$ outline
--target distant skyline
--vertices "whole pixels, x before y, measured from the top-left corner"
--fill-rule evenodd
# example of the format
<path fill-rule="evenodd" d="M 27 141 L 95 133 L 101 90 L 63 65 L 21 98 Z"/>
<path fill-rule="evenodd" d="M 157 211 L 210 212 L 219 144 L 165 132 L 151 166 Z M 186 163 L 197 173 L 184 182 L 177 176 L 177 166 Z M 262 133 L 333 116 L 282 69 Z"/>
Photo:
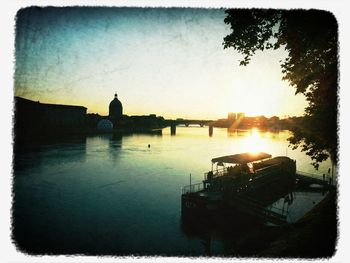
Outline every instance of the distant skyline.
<path fill-rule="evenodd" d="M 229 112 L 244 112 L 249 116 L 256 115 L 275 116 L 301 116 L 307 103 L 302 95 L 294 96 L 295 90 L 283 80 L 279 61 L 287 55 L 284 50 L 258 52 L 247 67 L 239 67 L 239 61 L 242 57 L 232 49 L 224 50 L 222 45 L 223 39 L 231 30 L 224 22 L 225 14 L 223 9 L 167 8 L 95 8 L 73 7 L 69 8 L 32 8 L 24 9 L 18 13 L 16 32 L 16 50 L 15 95 L 42 102 L 86 106 L 89 113 L 108 114 L 108 106 L 116 92 L 123 105 L 124 114 L 133 115 L 156 114 L 168 118 L 181 118 L 212 119 L 225 118 Z"/>

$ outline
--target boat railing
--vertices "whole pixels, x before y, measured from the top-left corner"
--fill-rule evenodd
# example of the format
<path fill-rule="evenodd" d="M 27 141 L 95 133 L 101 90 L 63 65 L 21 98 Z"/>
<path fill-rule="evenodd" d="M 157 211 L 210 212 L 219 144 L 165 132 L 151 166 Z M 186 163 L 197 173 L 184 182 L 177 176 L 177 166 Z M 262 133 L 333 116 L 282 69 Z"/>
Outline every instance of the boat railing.
<path fill-rule="evenodd" d="M 233 174 L 238 174 L 243 175 L 248 173 L 250 172 L 246 172 L 235 170 L 235 167 L 225 167 L 216 170 L 205 173 L 204 172 L 204 176 L 205 180 L 209 180 L 214 178 L 219 177 L 226 175 Z M 272 172 L 276 171 L 275 168 L 281 166 L 278 164 L 274 164 L 256 170 L 252 173 L 254 173 L 258 175 L 266 175 L 271 173 Z"/>
<path fill-rule="evenodd" d="M 205 180 L 209 180 L 214 178 L 226 175 L 228 172 L 227 168 L 226 167 L 222 167 L 224 168 L 217 169 L 213 171 L 210 171 L 206 173 L 204 173 L 204 176 Z"/>
<path fill-rule="evenodd" d="M 229 175 L 243 175 L 248 173 L 248 172 L 240 170 L 238 167 L 238 169 L 234 166 L 228 166 L 230 167 L 225 167 L 204 173 L 204 176 L 205 180 L 209 180 L 215 178 L 224 176 Z"/>
<path fill-rule="evenodd" d="M 203 183 L 197 183 L 195 184 L 187 185 L 182 188 L 182 194 L 188 194 L 198 192 L 204 189 L 204 187 Z"/>

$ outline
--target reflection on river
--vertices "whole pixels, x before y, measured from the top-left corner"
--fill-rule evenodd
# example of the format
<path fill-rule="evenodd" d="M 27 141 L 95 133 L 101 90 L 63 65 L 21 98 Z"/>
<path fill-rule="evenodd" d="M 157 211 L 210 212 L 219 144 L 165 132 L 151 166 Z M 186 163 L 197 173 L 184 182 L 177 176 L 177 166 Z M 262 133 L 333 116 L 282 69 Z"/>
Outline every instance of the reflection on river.
<path fill-rule="evenodd" d="M 181 221 L 181 186 L 189 184 L 189 175 L 192 174 L 192 182 L 203 180 L 203 173 L 211 168 L 210 160 L 214 157 L 249 151 L 264 151 L 274 156 L 285 155 L 297 160 L 297 169 L 306 172 L 322 174 L 327 172 L 331 162 L 324 162 L 316 172 L 310 164 L 312 160 L 298 150 L 292 151 L 286 140 L 291 134 L 285 131 L 281 132 L 237 131 L 229 132 L 225 129 L 214 129 L 213 136 L 209 136 L 207 127 L 177 127 L 176 136 L 171 136 L 169 128 L 163 130 L 162 135 L 100 135 L 68 139 L 36 145 L 23 145 L 15 152 L 13 189 L 14 193 L 13 212 L 14 239 L 22 249 L 32 253 L 80 254 L 149 255 L 234 255 L 234 245 L 233 238 L 253 230 L 249 227 L 232 229 L 226 233 L 215 231 L 199 234 L 188 229 Z"/>

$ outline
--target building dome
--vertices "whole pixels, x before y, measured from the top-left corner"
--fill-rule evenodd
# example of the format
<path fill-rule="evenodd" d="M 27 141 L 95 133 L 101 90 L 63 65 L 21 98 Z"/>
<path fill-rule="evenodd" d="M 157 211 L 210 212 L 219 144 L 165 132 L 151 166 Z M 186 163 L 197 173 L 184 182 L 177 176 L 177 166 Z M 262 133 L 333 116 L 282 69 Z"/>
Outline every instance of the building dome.
<path fill-rule="evenodd" d="M 118 99 L 117 94 L 115 94 L 115 98 L 110 102 L 109 107 L 109 117 L 112 122 L 115 123 L 121 119 L 123 114 L 123 109 L 122 104 Z"/>
<path fill-rule="evenodd" d="M 97 129 L 100 131 L 108 131 L 113 129 L 113 125 L 111 121 L 107 119 L 103 119 L 99 121 L 97 125 Z"/>

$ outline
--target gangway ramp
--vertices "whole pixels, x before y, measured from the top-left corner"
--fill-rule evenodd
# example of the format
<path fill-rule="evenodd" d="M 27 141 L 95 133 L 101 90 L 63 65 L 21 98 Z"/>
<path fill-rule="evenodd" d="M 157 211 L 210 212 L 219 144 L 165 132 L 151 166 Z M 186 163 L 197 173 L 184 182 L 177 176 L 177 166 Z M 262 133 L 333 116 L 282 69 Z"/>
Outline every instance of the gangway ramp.
<path fill-rule="evenodd" d="M 247 196 L 241 196 L 235 195 L 230 198 L 229 205 L 237 208 L 237 210 L 250 215 L 271 223 L 277 225 L 283 225 L 287 224 L 287 215 L 273 211 L 270 209 L 266 208 L 266 206 L 258 201 L 258 200 L 251 198 Z"/>

